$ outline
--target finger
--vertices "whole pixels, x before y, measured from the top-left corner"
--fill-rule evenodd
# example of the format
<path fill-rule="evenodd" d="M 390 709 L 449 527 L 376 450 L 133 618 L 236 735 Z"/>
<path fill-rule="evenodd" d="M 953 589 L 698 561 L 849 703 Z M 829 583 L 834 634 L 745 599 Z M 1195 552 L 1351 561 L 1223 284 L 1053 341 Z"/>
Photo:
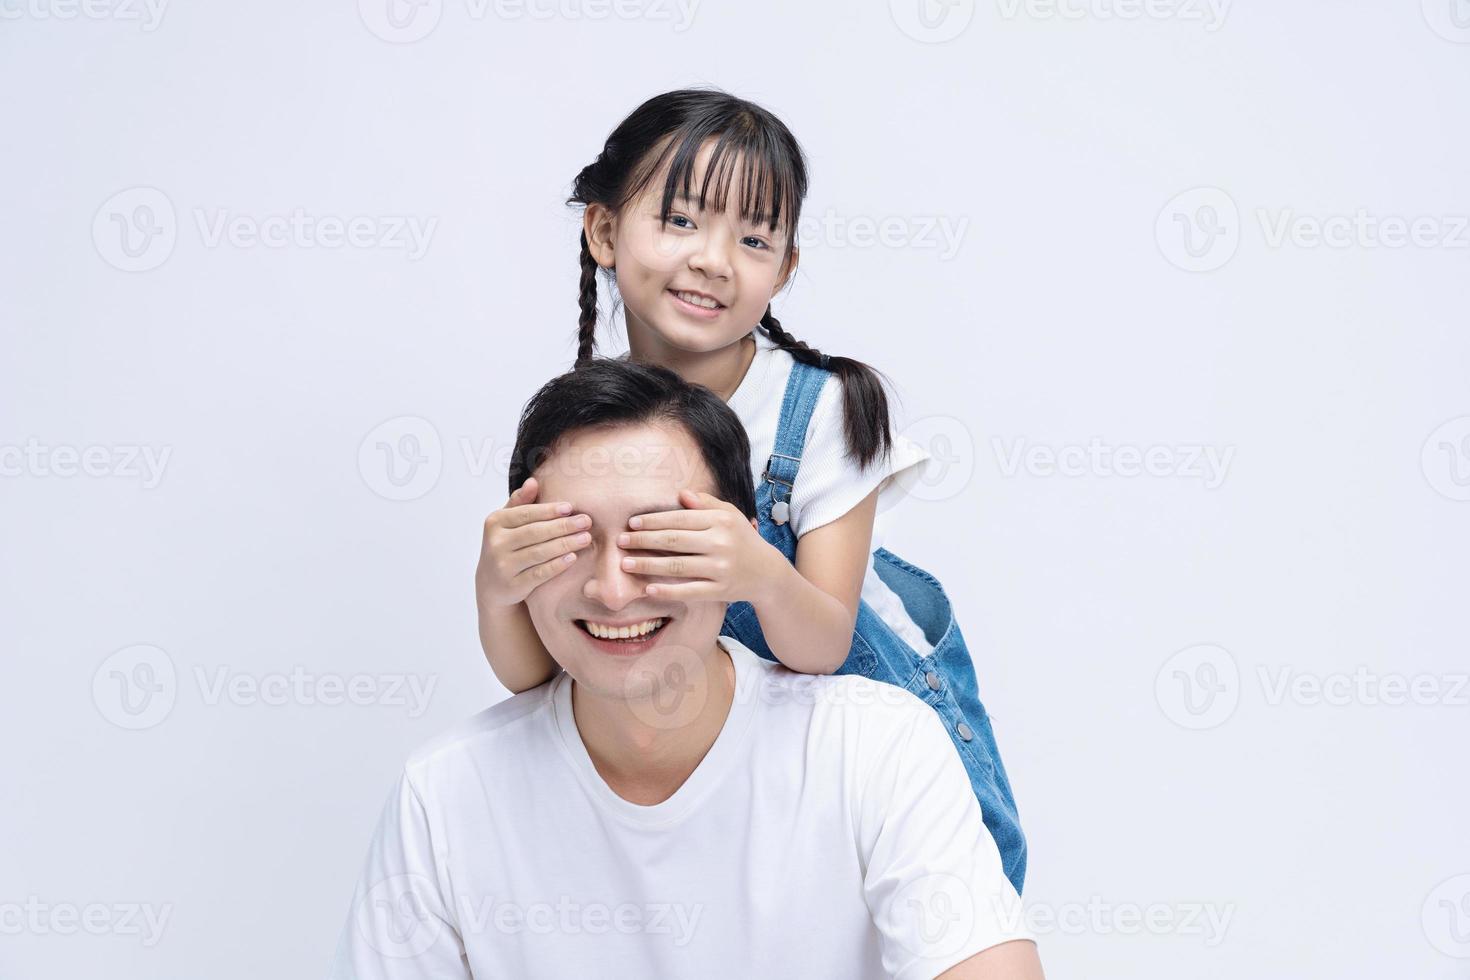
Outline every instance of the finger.
<path fill-rule="evenodd" d="M 502 528 L 511 529 L 522 527 L 532 523 L 557 519 L 571 513 L 571 505 L 567 502 L 548 502 L 513 506 L 509 506 L 500 512 L 499 524 Z"/>
<path fill-rule="evenodd" d="M 514 550 L 507 560 L 513 563 L 512 569 L 516 574 L 530 567 L 574 553 L 589 545 L 592 539 L 589 532 L 579 532 L 574 534 L 561 536 L 532 546 Z"/>
<path fill-rule="evenodd" d="M 703 491 L 692 491 L 692 489 L 682 489 L 679 493 L 679 502 L 692 510 L 733 510 L 739 513 L 739 508 L 727 500 L 721 500 L 713 494 L 707 494 Z"/>
<path fill-rule="evenodd" d="M 521 550 L 560 537 L 574 535 L 586 530 L 590 525 L 590 519 L 586 515 L 572 514 L 528 523 L 518 527 L 506 529 L 500 546 L 512 550 Z"/>
<path fill-rule="evenodd" d="M 565 555 L 530 567 L 516 575 L 511 581 L 517 590 L 524 590 L 523 594 L 528 594 L 541 584 L 558 575 L 574 565 L 577 557 L 576 552 L 570 552 Z"/>
<path fill-rule="evenodd" d="M 627 532 L 620 533 L 618 540 L 618 546 L 629 550 L 662 551 L 690 554 L 707 554 L 712 550 L 705 532 L 673 529 L 661 529 Z"/>
<path fill-rule="evenodd" d="M 711 527 L 716 517 L 710 511 L 698 510 L 677 510 L 654 512 L 634 516 L 629 519 L 630 528 L 645 530 L 668 529 L 702 530 Z"/>
<path fill-rule="evenodd" d="M 624 557 L 619 564 L 623 570 L 634 574 L 688 578 L 713 578 L 720 569 L 714 560 L 703 556 L 676 555 L 664 557 Z"/>
<path fill-rule="evenodd" d="M 692 581 L 679 583 L 668 582 L 650 583 L 645 589 L 645 594 L 662 598 L 684 601 L 703 600 L 716 600 L 724 598 L 723 591 L 717 583 L 706 581 Z"/>
<path fill-rule="evenodd" d="M 697 509 L 713 509 L 732 506 L 717 496 L 701 491 L 697 491 L 685 488 L 679 492 L 680 501 L 686 508 Z"/>
<path fill-rule="evenodd" d="M 539 484 L 535 477 L 528 477 L 511 495 L 508 501 L 508 506 L 522 505 L 534 502 L 539 490 Z"/>

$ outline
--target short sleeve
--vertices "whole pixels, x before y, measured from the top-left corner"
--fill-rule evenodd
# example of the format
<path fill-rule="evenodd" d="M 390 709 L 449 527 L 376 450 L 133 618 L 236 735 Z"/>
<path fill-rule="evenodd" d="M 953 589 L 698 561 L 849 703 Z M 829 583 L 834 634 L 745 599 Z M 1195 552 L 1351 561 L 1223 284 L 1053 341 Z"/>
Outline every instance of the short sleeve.
<path fill-rule="evenodd" d="M 471 978 L 430 838 L 430 824 L 422 803 L 405 771 L 382 811 L 353 900 L 348 920 L 339 939 L 331 974 L 332 980 L 389 980 Z"/>
<path fill-rule="evenodd" d="M 889 495 L 905 493 L 896 476 L 924 463 L 931 455 L 925 448 L 890 427 L 893 446 L 888 456 L 875 459 L 866 467 L 860 468 L 847 454 L 843 409 L 843 382 L 834 374 L 823 387 L 813 411 L 791 500 L 793 532 L 799 537 L 844 515 L 881 485 L 879 512 L 892 505 Z"/>
<path fill-rule="evenodd" d="M 938 718 L 926 707 L 915 705 L 905 730 L 885 742 L 867 775 L 859 810 L 859 840 L 865 854 L 864 895 L 880 937 L 884 971 L 900 980 L 930 978 L 986 949 L 1011 940 L 1034 938 L 1026 925 L 1020 898 L 1004 873 L 998 848 L 984 825 L 981 810 L 963 764 Z"/>

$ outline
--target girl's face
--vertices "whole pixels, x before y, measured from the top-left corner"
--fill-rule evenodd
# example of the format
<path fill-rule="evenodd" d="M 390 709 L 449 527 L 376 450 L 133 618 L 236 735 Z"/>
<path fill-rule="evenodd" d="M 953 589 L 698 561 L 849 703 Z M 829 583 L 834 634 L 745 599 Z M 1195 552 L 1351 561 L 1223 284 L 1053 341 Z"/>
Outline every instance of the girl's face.
<path fill-rule="evenodd" d="M 771 300 L 796 268 L 796 252 L 786 261 L 788 229 L 769 230 L 768 221 L 740 219 L 737 204 L 741 199 L 740 162 L 734 164 L 725 212 L 699 209 L 697 197 L 715 142 L 712 138 L 704 144 L 695 160 L 692 182 L 695 199 L 674 198 L 667 222 L 659 214 L 667 166 L 649 180 L 642 193 L 615 215 L 599 204 L 589 205 L 583 220 L 591 254 L 602 268 L 614 268 L 619 292 L 625 307 L 630 343 L 658 353 L 708 353 L 733 345 L 757 326 Z"/>

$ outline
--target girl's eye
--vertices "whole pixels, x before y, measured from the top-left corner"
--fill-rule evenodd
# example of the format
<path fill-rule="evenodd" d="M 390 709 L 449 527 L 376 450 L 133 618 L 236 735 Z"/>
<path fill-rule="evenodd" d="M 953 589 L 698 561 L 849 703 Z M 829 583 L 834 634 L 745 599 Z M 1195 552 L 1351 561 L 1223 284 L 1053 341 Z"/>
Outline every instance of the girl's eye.
<path fill-rule="evenodd" d="M 684 222 L 688 224 L 676 224 L 676 227 L 683 228 L 693 228 L 692 221 L 683 215 L 673 214 L 667 219 L 667 223 Z"/>
<path fill-rule="evenodd" d="M 754 236 L 749 236 L 743 241 L 759 249 L 769 249 L 769 244 L 762 239 Z"/>

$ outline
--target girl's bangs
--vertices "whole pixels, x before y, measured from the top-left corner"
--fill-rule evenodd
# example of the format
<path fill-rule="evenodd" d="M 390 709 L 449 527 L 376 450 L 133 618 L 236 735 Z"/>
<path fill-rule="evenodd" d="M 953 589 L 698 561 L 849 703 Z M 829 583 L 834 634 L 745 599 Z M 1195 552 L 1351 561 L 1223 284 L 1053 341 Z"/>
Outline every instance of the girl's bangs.
<path fill-rule="evenodd" d="M 665 181 L 659 217 L 666 220 L 677 196 L 695 199 L 702 210 L 728 211 L 731 189 L 738 184 L 740 191 L 737 209 L 740 220 L 767 226 L 773 232 L 788 225 L 805 191 L 799 184 L 800 163 L 793 160 L 787 148 L 756 126 L 736 126 L 717 133 L 705 132 L 703 127 L 690 127 L 677 142 L 671 140 L 640 183 L 646 183 L 673 152 Z M 693 192 L 696 159 L 702 145 L 713 136 L 718 137 L 697 194 Z"/>

